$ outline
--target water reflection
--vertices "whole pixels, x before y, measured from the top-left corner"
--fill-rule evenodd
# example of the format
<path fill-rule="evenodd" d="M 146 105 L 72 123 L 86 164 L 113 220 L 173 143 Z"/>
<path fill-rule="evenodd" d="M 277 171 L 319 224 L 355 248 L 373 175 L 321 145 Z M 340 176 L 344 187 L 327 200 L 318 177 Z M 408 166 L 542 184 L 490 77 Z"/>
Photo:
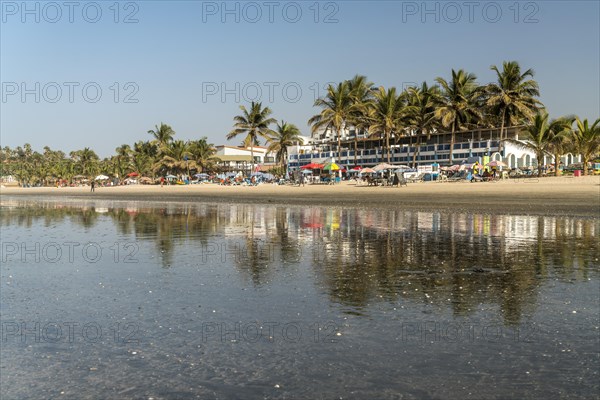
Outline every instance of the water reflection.
<path fill-rule="evenodd" d="M 600 222 L 596 219 L 531 216 L 518 216 L 361 209 L 280 207 L 220 204 L 171 204 L 159 206 L 140 202 L 94 202 L 82 207 L 51 201 L 33 204 L 22 200 L 3 199 L 0 223 L 6 233 L 13 226 L 32 228 L 70 224 L 90 231 L 101 221 L 110 220 L 120 236 L 150 244 L 162 268 L 177 268 L 177 253 L 185 253 L 199 265 L 233 263 L 241 278 L 256 287 L 267 285 L 288 267 L 305 266 L 311 270 L 316 286 L 323 289 L 332 303 L 344 306 L 349 313 L 363 314 L 371 303 L 383 301 L 395 304 L 407 302 L 425 307 L 429 310 L 449 309 L 454 316 L 469 316 L 483 305 L 495 305 L 505 324 L 519 324 L 524 313 L 531 313 L 536 304 L 540 285 L 550 279 L 566 282 L 587 280 L 592 274 L 598 275 L 598 234 Z M 10 232 L 3 239 L 10 242 Z"/>

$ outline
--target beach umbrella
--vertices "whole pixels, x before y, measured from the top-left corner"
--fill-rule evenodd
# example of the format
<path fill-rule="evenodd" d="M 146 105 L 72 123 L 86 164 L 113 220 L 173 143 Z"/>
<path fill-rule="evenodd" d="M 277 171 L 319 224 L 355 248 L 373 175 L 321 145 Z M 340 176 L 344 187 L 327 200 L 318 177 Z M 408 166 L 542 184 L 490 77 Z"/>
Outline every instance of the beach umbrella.
<path fill-rule="evenodd" d="M 396 168 L 392 165 L 385 163 L 381 163 L 379 164 L 373 168 L 376 172 L 377 172 L 389 169 L 393 169 Z"/>
<path fill-rule="evenodd" d="M 225 179 L 227 176 L 224 174 L 218 174 L 216 177 L 219 179 Z"/>
<path fill-rule="evenodd" d="M 312 171 L 307 169 L 308 170 L 303 170 L 302 173 L 306 175 L 314 173 Z"/>
<path fill-rule="evenodd" d="M 263 175 L 262 175 L 264 179 L 270 180 L 275 178 L 273 174 L 269 173 L 263 173 Z"/>
<path fill-rule="evenodd" d="M 488 163 L 487 166 L 492 167 L 507 167 L 507 164 L 501 161 L 492 161 Z"/>
<path fill-rule="evenodd" d="M 449 167 L 448 166 L 448 170 L 453 171 L 458 171 L 461 167 L 460 165 L 456 164 L 454 165 L 453 165 Z"/>
<path fill-rule="evenodd" d="M 359 172 L 362 174 L 368 173 L 372 173 L 377 172 L 374 169 L 370 168 L 364 168 Z"/>
<path fill-rule="evenodd" d="M 352 168 L 351 171 L 361 171 L 362 169 L 362 167 L 358 166 L 356 166 Z"/>
<path fill-rule="evenodd" d="M 176 179 L 177 177 L 173 175 L 166 175 L 166 177 L 164 178 L 171 179 Z"/>
<path fill-rule="evenodd" d="M 210 176 L 206 173 L 198 173 L 194 175 L 194 177 L 201 178 L 206 178 Z"/>
<path fill-rule="evenodd" d="M 109 177 L 105 175 L 99 175 L 94 179 L 97 180 L 105 180 L 109 179 Z"/>
<path fill-rule="evenodd" d="M 321 169 L 325 166 L 322 164 L 315 163 L 311 163 L 300 167 L 300 169 L 304 170 L 307 169 Z"/>
<path fill-rule="evenodd" d="M 330 163 L 329 163 L 323 167 L 324 170 L 335 171 L 339 170 L 340 168 L 336 163 L 332 162 Z"/>
<path fill-rule="evenodd" d="M 256 173 L 252 173 L 251 176 L 251 177 L 256 176 L 262 176 L 265 174 L 261 172 L 254 172 Z"/>
<path fill-rule="evenodd" d="M 140 174 L 136 172 L 132 172 L 126 175 L 126 176 L 130 177 L 134 177 L 139 175 Z"/>

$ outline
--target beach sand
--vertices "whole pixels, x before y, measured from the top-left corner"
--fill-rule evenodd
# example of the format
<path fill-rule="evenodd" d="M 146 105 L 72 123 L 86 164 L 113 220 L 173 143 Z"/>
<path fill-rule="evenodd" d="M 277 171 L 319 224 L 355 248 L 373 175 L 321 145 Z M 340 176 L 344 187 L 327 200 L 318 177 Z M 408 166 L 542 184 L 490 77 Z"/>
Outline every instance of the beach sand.
<path fill-rule="evenodd" d="M 48 187 L 40 188 L 28 188 L 8 187 L 0 189 L 0 195 L 14 197 L 33 198 L 37 196 L 50 199 L 86 199 L 152 201 L 163 202 L 178 201 L 268 204 L 284 204 L 306 206 L 362 207 L 377 208 L 389 207 L 416 210 L 431 210 L 468 211 L 490 213 L 600 217 L 600 176 L 582 177 L 554 177 L 506 180 L 498 182 L 433 182 L 411 183 L 403 187 L 371 187 L 359 185 L 352 181 L 334 185 L 283 186 L 264 184 L 255 187 L 239 186 L 221 186 L 214 184 L 159 186 L 136 185 L 113 187 L 100 187 L 92 194 L 89 187 L 63 188 Z"/>

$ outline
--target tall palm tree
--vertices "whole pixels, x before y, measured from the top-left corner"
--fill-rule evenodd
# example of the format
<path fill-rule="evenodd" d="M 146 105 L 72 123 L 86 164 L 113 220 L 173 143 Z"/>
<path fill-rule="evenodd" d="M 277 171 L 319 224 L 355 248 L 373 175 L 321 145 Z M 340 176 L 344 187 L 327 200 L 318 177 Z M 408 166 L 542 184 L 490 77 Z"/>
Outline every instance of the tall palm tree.
<path fill-rule="evenodd" d="M 435 115 L 444 127 L 451 127 L 451 139 L 449 157 L 449 163 L 453 164 L 453 154 L 455 139 L 455 133 L 471 124 L 475 124 L 480 119 L 480 113 L 477 107 L 477 103 L 480 92 L 476 82 L 476 74 L 468 73 L 461 69 L 457 71 L 452 70 L 452 77 L 449 82 L 440 77 L 436 78 L 436 82 L 438 82 L 442 89 L 441 95 L 436 98 L 436 107 Z"/>
<path fill-rule="evenodd" d="M 416 150 L 413 154 L 412 166 L 416 169 L 416 161 L 420 148 L 422 138 L 425 137 L 429 140 L 429 136 L 436 126 L 438 121 L 435 117 L 435 99 L 440 96 L 437 87 L 429 87 L 425 81 L 420 87 L 410 87 L 407 91 L 408 105 L 406 108 L 406 119 L 407 125 L 415 131 L 416 137 Z"/>
<path fill-rule="evenodd" d="M 381 86 L 375 94 L 373 102 L 371 104 L 373 120 L 369 130 L 373 132 L 381 132 L 385 140 L 385 146 L 387 150 L 387 162 L 390 163 L 390 137 L 395 134 L 399 133 L 401 129 L 401 120 L 403 116 L 404 106 L 402 96 L 397 94 L 395 86 L 386 90 Z"/>
<path fill-rule="evenodd" d="M 156 125 L 154 130 L 150 130 L 147 132 L 154 137 L 154 140 L 158 147 L 160 151 L 165 150 L 171 141 L 172 143 L 175 132 L 170 126 L 165 124 L 161 122 L 160 126 Z"/>
<path fill-rule="evenodd" d="M 355 107 L 350 94 L 350 84 L 346 81 L 338 84 L 337 87 L 329 84 L 326 96 L 315 101 L 314 106 L 323 108 L 320 113 L 310 118 L 308 122 L 313 133 L 323 128 L 327 129 L 330 128 L 335 131 L 337 139 L 337 148 L 338 158 L 341 157 L 341 132 L 346 126 Z"/>
<path fill-rule="evenodd" d="M 590 126 L 586 118 L 582 121 L 577 117 L 575 121 L 576 123 L 577 129 L 573 131 L 571 139 L 574 146 L 575 151 L 582 156 L 583 170 L 584 175 L 587 175 L 588 171 L 588 163 L 596 154 L 600 152 L 600 118 L 598 119 Z"/>
<path fill-rule="evenodd" d="M 271 133 L 267 139 L 268 147 L 267 152 L 275 152 L 276 156 L 276 161 L 281 164 L 281 166 L 285 171 L 287 164 L 288 147 L 293 145 L 301 141 L 301 133 L 297 126 L 293 124 L 281 121 L 281 124 L 277 124 L 276 130 Z"/>
<path fill-rule="evenodd" d="M 525 128 L 527 134 L 526 141 L 521 141 L 509 139 L 504 140 L 524 149 L 530 150 L 536 154 L 538 172 L 538 176 L 542 176 L 543 163 L 544 155 L 550 155 L 553 141 L 555 141 L 558 135 L 565 135 L 565 128 L 567 125 L 566 119 L 557 119 L 549 121 L 549 114 L 543 111 L 534 116 L 532 123 Z"/>
<path fill-rule="evenodd" d="M 376 91 L 372 82 L 368 81 L 367 77 L 362 75 L 355 75 L 352 79 L 347 81 L 348 83 L 351 100 L 351 108 L 349 118 L 349 122 L 355 127 L 354 146 L 354 164 L 357 165 L 358 138 L 358 134 L 362 131 L 368 129 L 369 125 L 371 124 L 369 112 L 369 104 L 372 100 L 373 96 Z"/>
<path fill-rule="evenodd" d="M 220 160 L 216 155 L 216 149 L 213 144 L 208 142 L 206 137 L 202 137 L 201 139 L 190 142 L 189 150 L 193 166 L 199 171 L 197 172 L 211 171 L 215 169 L 216 165 Z"/>
<path fill-rule="evenodd" d="M 576 117 L 561 117 L 562 124 L 559 123 L 555 124 L 550 141 L 549 149 L 554 158 L 555 168 L 555 176 L 560 176 L 560 160 L 563 154 L 569 151 L 572 146 L 571 138 L 572 132 L 571 127 Z"/>
<path fill-rule="evenodd" d="M 254 171 L 254 146 L 259 143 L 259 137 L 266 138 L 272 131 L 269 126 L 277 121 L 269 116 L 272 112 L 269 107 L 262 108 L 262 103 L 258 102 L 251 102 L 249 112 L 245 106 L 240 106 L 242 114 L 234 117 L 234 129 L 226 136 L 227 140 L 231 140 L 241 134 L 246 134 L 245 143 L 250 145 L 251 153 L 251 171 Z"/>
<path fill-rule="evenodd" d="M 502 151 L 502 141 L 504 138 L 504 127 L 509 128 L 514 125 L 518 125 L 523 119 L 530 120 L 534 117 L 541 104 L 535 97 L 539 95 L 539 87 L 537 82 L 533 80 L 534 72 L 531 68 L 522 73 L 518 62 L 514 61 L 503 61 L 502 71 L 495 65 L 489 67 L 497 74 L 497 83 L 491 83 L 485 87 L 486 106 L 489 107 L 491 114 L 499 117 L 501 126 L 500 129 L 500 151 Z"/>

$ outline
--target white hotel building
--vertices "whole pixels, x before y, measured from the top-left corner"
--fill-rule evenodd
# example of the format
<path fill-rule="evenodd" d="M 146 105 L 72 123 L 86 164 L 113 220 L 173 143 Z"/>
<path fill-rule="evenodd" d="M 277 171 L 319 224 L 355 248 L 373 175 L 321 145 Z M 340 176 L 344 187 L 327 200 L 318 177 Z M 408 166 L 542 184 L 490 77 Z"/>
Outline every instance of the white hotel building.
<path fill-rule="evenodd" d="M 490 161 L 495 160 L 504 162 L 511 168 L 536 167 L 537 163 L 535 154 L 508 142 L 504 142 L 504 147 L 500 153 L 500 129 L 494 128 L 456 132 L 452 163 L 449 159 L 451 133 L 447 132 L 432 133 L 428 139 L 422 138 L 416 159 L 418 166 L 436 162 L 442 165 L 459 164 L 463 162 L 471 162 L 475 159 L 482 161 L 483 157 L 488 156 Z M 349 168 L 356 164 L 363 167 L 375 165 L 382 162 L 387 162 L 387 151 L 384 146 L 385 142 L 381 139 L 368 138 L 366 134 L 359 133 L 357 137 L 357 151 L 355 157 L 355 129 L 346 129 L 341 134 L 341 155 L 337 154 L 337 138 L 335 132 L 329 129 L 316 132 L 310 137 L 303 137 L 303 143 L 288 147 L 288 164 L 291 171 L 312 162 L 321 163 L 333 158 L 338 165 Z M 413 157 L 416 150 L 416 135 L 410 135 L 390 140 L 390 163 L 412 166 Z M 511 139 L 520 140 L 525 136 L 519 127 L 505 129 L 505 136 Z M 582 161 L 579 155 L 567 154 L 562 157 L 563 166 Z M 553 156 L 546 156 L 542 162 L 546 165 L 554 163 Z"/>

